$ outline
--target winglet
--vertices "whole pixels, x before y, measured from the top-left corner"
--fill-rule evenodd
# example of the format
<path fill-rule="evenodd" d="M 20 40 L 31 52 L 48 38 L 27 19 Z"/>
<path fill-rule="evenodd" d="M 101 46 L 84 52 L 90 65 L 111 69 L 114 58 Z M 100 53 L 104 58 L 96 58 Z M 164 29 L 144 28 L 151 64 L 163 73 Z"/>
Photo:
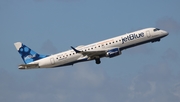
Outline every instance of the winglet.
<path fill-rule="evenodd" d="M 82 52 L 78 50 L 71 46 L 71 47 L 76 53 L 80 53 Z"/>

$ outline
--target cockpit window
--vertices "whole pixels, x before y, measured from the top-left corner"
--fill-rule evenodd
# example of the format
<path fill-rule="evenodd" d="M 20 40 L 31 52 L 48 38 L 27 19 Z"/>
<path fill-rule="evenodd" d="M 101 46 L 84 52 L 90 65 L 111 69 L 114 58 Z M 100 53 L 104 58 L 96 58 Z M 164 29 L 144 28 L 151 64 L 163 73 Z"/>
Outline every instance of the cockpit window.
<path fill-rule="evenodd" d="M 154 32 L 160 30 L 159 28 L 156 28 L 155 27 Z"/>

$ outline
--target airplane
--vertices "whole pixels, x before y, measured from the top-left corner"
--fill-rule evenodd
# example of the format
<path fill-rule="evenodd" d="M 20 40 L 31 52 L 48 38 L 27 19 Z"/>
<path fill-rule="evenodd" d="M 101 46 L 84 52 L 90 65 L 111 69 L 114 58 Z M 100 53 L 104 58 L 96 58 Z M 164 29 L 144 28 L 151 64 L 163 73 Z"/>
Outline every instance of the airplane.
<path fill-rule="evenodd" d="M 32 50 L 21 42 L 18 42 L 14 43 L 14 44 L 25 64 L 21 64 L 18 68 L 21 69 L 25 69 L 44 68 L 54 68 L 63 66 L 72 65 L 76 63 L 87 61 L 95 60 L 95 63 L 100 65 L 101 61 L 100 59 L 104 57 L 112 58 L 122 54 L 122 51 L 125 49 L 129 48 L 143 44 L 150 42 L 156 42 L 161 40 L 161 39 L 169 34 L 167 31 L 159 29 L 160 28 L 146 28 L 141 30 L 140 30 L 129 33 L 119 36 L 115 37 L 105 40 L 90 44 L 85 46 L 81 45 L 77 47 L 72 47 L 71 45 L 71 50 L 66 51 L 51 55 L 45 55 L 39 54 Z"/>

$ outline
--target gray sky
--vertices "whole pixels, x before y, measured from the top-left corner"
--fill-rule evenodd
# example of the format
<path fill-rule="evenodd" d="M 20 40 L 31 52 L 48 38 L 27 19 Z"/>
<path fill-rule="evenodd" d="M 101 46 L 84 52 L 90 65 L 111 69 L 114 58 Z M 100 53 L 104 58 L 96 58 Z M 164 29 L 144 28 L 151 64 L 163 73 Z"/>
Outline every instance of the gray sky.
<path fill-rule="evenodd" d="M 180 33 L 180 0 L 151 0 L 147 1 L 141 0 L 132 1 L 128 0 L 25 0 L 0 0 L 0 48 L 1 46 L 0 57 L 0 101 L 3 102 L 58 102 L 138 102 L 180 102 L 180 50 Z M 46 54 L 52 54 L 70 49 L 70 46 L 84 45 L 109 38 L 121 35 L 129 32 L 148 27 L 157 27 L 169 32 L 169 36 L 163 38 L 160 42 L 154 43 L 150 43 L 133 48 L 124 50 L 120 56 L 113 58 L 103 58 L 101 65 L 96 65 L 94 61 L 81 63 L 65 67 L 50 69 L 27 70 L 23 71 L 18 69 L 18 65 L 23 63 L 13 44 L 15 42 L 20 41 L 39 53 Z"/>

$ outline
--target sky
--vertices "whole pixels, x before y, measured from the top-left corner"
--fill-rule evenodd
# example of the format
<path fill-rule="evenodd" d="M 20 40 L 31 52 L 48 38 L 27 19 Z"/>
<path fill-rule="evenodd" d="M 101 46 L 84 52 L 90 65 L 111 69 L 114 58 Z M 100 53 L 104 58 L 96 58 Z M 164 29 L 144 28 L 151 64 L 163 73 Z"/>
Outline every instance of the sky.
<path fill-rule="evenodd" d="M 180 102 L 180 39 L 179 41 L 180 35 L 180 1 L 178 0 L 123 0 L 0 0 L 0 57 L 0 101 L 3 102 L 82 102 L 163 102 Z M 159 42 L 149 43 L 122 51 L 122 55 L 112 58 L 103 58 L 100 65 L 96 65 L 94 61 L 80 63 L 70 66 L 48 69 L 20 70 L 18 69 L 18 65 L 23 63 L 23 62 L 15 48 L 13 43 L 20 41 L 37 52 L 43 54 L 53 54 L 64 51 L 69 50 L 71 46 L 85 45 L 113 37 L 125 34 L 125 33 L 149 27 L 156 27 L 168 31 L 170 34 Z"/>

